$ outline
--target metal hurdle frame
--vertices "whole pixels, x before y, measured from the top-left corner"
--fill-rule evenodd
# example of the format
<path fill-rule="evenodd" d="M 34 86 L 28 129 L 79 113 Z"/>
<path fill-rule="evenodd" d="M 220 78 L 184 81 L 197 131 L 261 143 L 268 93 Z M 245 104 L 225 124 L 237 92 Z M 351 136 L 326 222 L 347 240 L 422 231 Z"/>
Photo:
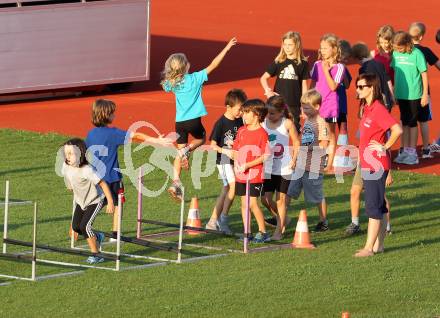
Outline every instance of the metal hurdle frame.
<path fill-rule="evenodd" d="M 181 263 L 181 258 L 182 246 L 186 246 L 211 250 L 224 251 L 235 253 L 248 253 L 248 241 L 249 226 L 244 225 L 244 233 L 228 233 L 216 230 L 210 230 L 210 229 L 187 226 L 183 224 L 184 220 L 185 189 L 182 185 L 182 197 L 180 209 L 180 223 L 176 224 L 153 220 L 143 219 L 143 200 L 141 190 L 143 183 L 142 170 L 140 169 L 138 180 L 138 202 L 137 225 L 137 238 L 142 240 L 142 224 L 150 224 L 179 229 L 178 249 L 179 251 L 177 263 Z M 230 249 L 226 248 L 206 246 L 199 244 L 183 243 L 183 230 L 190 230 L 197 231 L 201 233 L 206 233 L 238 238 L 243 237 L 243 250 Z M 249 193 L 249 179 L 246 185 L 247 206 L 246 207 L 247 224 L 250 224 Z M 157 236 L 176 233 L 172 231 L 170 232 L 164 232 L 151 235 L 153 236 L 157 235 Z M 160 240 L 151 240 L 158 242 L 165 242 Z"/>
<path fill-rule="evenodd" d="M 124 236 L 121 233 L 122 224 L 123 204 L 122 200 L 123 194 L 118 194 L 118 223 L 117 236 L 115 237 L 112 233 L 108 233 L 103 231 L 95 230 L 102 233 L 109 238 L 116 238 L 116 253 L 108 251 L 104 253 L 122 256 L 130 258 L 138 259 L 142 259 L 160 262 L 180 262 L 179 254 L 177 260 L 173 260 L 162 258 L 140 255 L 135 254 L 121 253 L 121 243 L 124 242 L 155 249 L 160 250 L 167 251 L 171 251 L 179 253 L 178 249 L 171 247 L 167 247 L 163 245 L 156 243 L 150 242 L 136 238 Z M 70 244 L 71 242 L 71 248 L 77 250 L 88 250 L 81 247 L 75 246 L 75 240 L 72 234 Z M 120 269 L 119 258 L 118 258 L 116 267 L 118 271 Z M 75 202 L 73 202 L 72 217 L 73 221 L 73 215 L 75 208 Z M 102 251 L 102 245 L 101 248 Z"/>
<path fill-rule="evenodd" d="M 107 267 L 90 265 L 66 262 L 56 261 L 39 258 L 36 255 L 36 249 L 46 250 L 61 253 L 78 255 L 89 256 L 95 255 L 88 251 L 84 251 L 41 244 L 36 243 L 37 221 L 36 203 L 35 202 L 34 215 L 34 237 L 33 242 L 29 242 L 8 238 L 8 231 L 9 211 L 8 204 L 5 205 L 4 230 L 3 237 L 3 255 L 0 256 L 11 258 L 26 259 L 26 257 L 22 255 L 12 254 L 7 253 L 7 244 L 22 246 L 32 247 L 34 260 L 33 267 L 33 280 L 36 280 L 35 274 L 36 268 L 36 263 L 43 263 L 59 265 L 71 267 L 90 268 L 115 271 L 119 271 L 120 256 L 118 249 L 115 254 L 103 253 L 98 253 L 97 255 L 106 259 L 116 260 L 115 268 Z M 9 181 L 6 181 L 6 188 L 5 203 L 9 201 Z M 15 278 L 14 276 L 9 278 Z"/>
<path fill-rule="evenodd" d="M 245 220 L 243 228 L 243 233 L 228 233 L 216 230 L 187 226 L 183 224 L 184 220 L 184 205 L 185 199 L 183 185 L 182 188 L 182 196 L 180 216 L 180 224 L 176 224 L 153 220 L 143 219 L 143 209 L 141 188 L 142 186 L 142 171 L 140 170 L 138 181 L 138 204 L 137 227 L 137 238 L 142 240 L 142 224 L 150 224 L 179 229 L 178 251 L 179 250 L 178 264 L 181 260 L 180 256 L 182 251 L 182 246 L 192 247 L 210 250 L 221 251 L 232 253 L 242 253 L 244 254 L 272 250 L 283 249 L 291 246 L 288 244 L 267 244 L 249 249 L 249 241 L 251 217 L 250 214 L 250 196 L 249 191 L 250 183 L 249 176 L 246 182 L 246 207 Z M 243 249 L 241 250 L 227 248 L 207 246 L 199 244 L 187 243 L 183 243 L 183 230 L 190 230 L 202 233 L 214 234 L 224 236 L 243 239 Z M 164 243 L 165 241 L 152 238 L 157 235 L 157 237 L 175 234 L 175 231 L 170 231 L 168 232 L 161 232 L 156 234 L 152 234 L 149 238 L 152 242 Z"/>
<path fill-rule="evenodd" d="M 8 231 L 8 223 L 9 205 L 11 204 L 9 201 L 9 180 L 6 181 L 5 197 L 4 208 L 4 227 L 2 253 L 0 253 L 0 258 L 19 261 L 31 262 L 31 277 L 26 277 L 16 276 L 10 275 L 0 274 L 0 277 L 12 279 L 31 281 L 36 281 L 36 263 L 37 259 L 36 250 L 36 229 L 37 203 L 34 203 L 34 215 L 33 228 L 32 251 L 32 255 L 30 258 L 23 255 L 13 254 L 7 253 L 7 243 L 6 243 Z M 12 205 L 23 205 L 32 204 L 32 201 L 20 201 L 22 202 L 12 203 Z"/>

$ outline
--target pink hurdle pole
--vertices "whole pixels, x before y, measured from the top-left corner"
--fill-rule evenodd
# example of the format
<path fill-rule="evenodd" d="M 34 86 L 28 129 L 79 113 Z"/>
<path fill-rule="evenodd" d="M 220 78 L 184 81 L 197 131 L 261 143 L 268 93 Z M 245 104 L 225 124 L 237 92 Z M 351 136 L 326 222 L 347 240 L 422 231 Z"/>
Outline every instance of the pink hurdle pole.
<path fill-rule="evenodd" d="M 245 201 L 246 199 L 245 211 L 244 230 L 244 236 L 243 243 L 244 241 L 243 251 L 244 253 L 248 253 L 248 243 L 249 245 L 248 239 L 250 224 L 250 201 L 249 186 L 250 188 L 249 173 L 248 176 L 246 183 L 246 194 Z"/>
<path fill-rule="evenodd" d="M 142 168 L 139 168 L 138 187 L 138 201 L 137 220 L 137 236 L 138 240 L 141 236 L 141 234 L 142 228 L 141 230 L 142 225 L 142 221 L 141 223 L 142 217 L 142 188 L 143 184 L 142 179 Z"/>

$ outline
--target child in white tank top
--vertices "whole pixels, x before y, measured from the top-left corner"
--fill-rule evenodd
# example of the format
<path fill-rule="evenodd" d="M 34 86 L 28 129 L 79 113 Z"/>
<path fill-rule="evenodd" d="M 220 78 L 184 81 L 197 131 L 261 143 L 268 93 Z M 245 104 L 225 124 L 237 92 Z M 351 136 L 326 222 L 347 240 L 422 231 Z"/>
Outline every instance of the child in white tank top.
<path fill-rule="evenodd" d="M 262 202 L 276 218 L 276 229 L 271 239 L 274 240 L 281 240 L 288 220 L 286 213 L 286 196 L 294 166 L 296 162 L 296 153 L 294 149 L 299 146 L 299 138 L 292 117 L 282 96 L 273 96 L 267 101 L 268 113 L 262 126 L 268 134 L 271 153 L 270 157 L 265 162 L 264 167 L 265 179 L 263 188 L 265 193 L 262 198 Z M 275 203 L 273 200 L 273 194 L 276 192 Z"/>

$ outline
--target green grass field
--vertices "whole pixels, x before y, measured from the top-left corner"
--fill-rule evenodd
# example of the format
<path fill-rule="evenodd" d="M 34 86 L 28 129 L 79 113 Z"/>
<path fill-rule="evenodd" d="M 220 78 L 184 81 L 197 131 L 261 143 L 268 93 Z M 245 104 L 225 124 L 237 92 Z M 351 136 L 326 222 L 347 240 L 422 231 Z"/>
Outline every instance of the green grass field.
<path fill-rule="evenodd" d="M 9 317 L 224 317 L 340 317 L 342 311 L 349 311 L 352 317 L 432 317 L 440 315 L 439 285 L 440 261 L 439 177 L 402 172 L 394 172 L 395 184 L 387 191 L 392 207 L 393 234 L 386 239 L 386 253 L 367 259 L 356 259 L 351 256 L 365 241 L 366 217 L 361 218 L 363 235 L 347 238 L 343 235 L 345 226 L 350 222 L 349 205 L 349 193 L 352 177 L 346 177 L 344 184 L 337 184 L 334 178 L 325 177 L 325 191 L 329 206 L 330 232 L 311 235 L 317 250 L 296 250 L 288 249 L 247 255 L 232 253 L 227 256 L 180 264 L 173 264 L 119 272 L 90 269 L 79 275 L 32 282 L 16 281 L 0 287 L 0 317 Z M 0 199 L 4 201 L 4 180 L 10 180 L 12 199 L 37 200 L 39 207 L 38 242 L 68 248 L 69 242 L 67 234 L 71 216 L 71 194 L 65 188 L 63 179 L 55 174 L 55 158 L 57 149 L 68 137 L 54 134 L 40 134 L 9 130 L 0 130 Z M 222 185 L 215 174 L 202 180 L 202 190 L 197 190 L 190 186 L 190 179 L 186 173 L 184 181 L 187 186 L 187 199 L 198 194 L 202 218 L 206 222 Z M 180 207 L 164 193 L 156 198 L 144 198 L 144 212 L 148 218 L 177 223 Z M 9 237 L 30 241 L 32 232 L 32 207 L 14 206 L 10 208 Z M 125 235 L 134 236 L 136 228 L 136 189 L 126 177 L 127 201 L 124 212 L 123 229 Z M 188 239 L 189 242 L 227 248 L 240 248 L 240 244 L 232 239 L 207 235 Z M 0 274 L 30 275 L 30 265 L 0 259 Z M 78 269 L 38 264 L 38 276 L 76 271 Z M 294 219 L 283 243 L 291 242 L 301 202 L 292 202 L 288 213 Z M 151 189 L 163 186 L 165 174 L 156 170 L 145 177 L 145 182 Z M 163 257 L 176 257 L 170 253 L 154 251 L 124 244 L 124 251 Z M 50 259 L 83 263 L 85 257 L 42 252 L 39 256 Z M 242 231 L 238 200 L 231 209 L 232 226 L 235 231 Z M 132 153 L 137 166 L 146 162 L 151 152 L 150 147 Z M 96 228 L 110 230 L 110 217 L 101 212 L 95 223 Z M 219 253 L 200 249 L 190 248 L 185 258 Z M 124 258 L 121 265 L 123 269 L 148 262 Z M 317 210 L 311 207 L 308 211 L 309 227 L 317 223 Z M 8 252 L 22 252 L 30 249 L 10 245 Z M 158 232 L 158 226 L 144 227 L 145 232 Z M 109 261 L 102 265 L 110 267 L 114 264 Z M 11 281 L 0 278 L 0 284 Z M 0 225 L 3 230 L 3 212 Z"/>

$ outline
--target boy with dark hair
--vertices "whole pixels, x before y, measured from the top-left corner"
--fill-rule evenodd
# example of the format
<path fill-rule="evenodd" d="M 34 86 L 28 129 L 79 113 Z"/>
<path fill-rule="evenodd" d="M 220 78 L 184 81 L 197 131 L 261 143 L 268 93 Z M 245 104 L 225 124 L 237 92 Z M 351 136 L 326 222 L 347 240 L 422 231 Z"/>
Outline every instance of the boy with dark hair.
<path fill-rule="evenodd" d="M 222 191 L 217 200 L 210 219 L 206 226 L 207 229 L 219 230 L 228 233 L 232 232 L 229 227 L 228 216 L 229 210 L 235 197 L 235 184 L 234 163 L 231 157 L 231 151 L 238 130 L 243 124 L 240 110 L 247 97 L 244 91 L 240 89 L 232 89 L 226 94 L 225 101 L 226 111 L 216 122 L 210 136 L 211 146 L 217 153 L 217 160 L 216 160 L 218 171 L 223 183 Z"/>

